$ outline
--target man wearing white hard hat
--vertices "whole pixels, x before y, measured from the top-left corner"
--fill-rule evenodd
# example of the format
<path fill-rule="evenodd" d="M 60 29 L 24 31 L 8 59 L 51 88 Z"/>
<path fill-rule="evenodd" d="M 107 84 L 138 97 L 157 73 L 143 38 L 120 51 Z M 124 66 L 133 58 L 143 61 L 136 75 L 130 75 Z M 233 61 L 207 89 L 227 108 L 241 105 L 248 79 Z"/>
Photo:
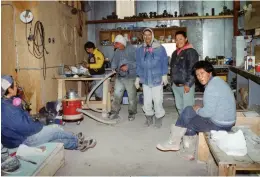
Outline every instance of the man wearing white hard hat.
<path fill-rule="evenodd" d="M 111 63 L 111 68 L 117 72 L 115 84 L 114 95 L 114 99 L 112 105 L 112 109 L 109 116 L 110 119 L 118 119 L 119 117 L 119 113 L 124 92 L 127 91 L 129 103 L 128 112 L 129 112 L 128 119 L 129 121 L 133 121 L 135 119 L 135 115 L 137 112 L 137 102 L 136 89 L 134 83 L 135 83 L 136 73 L 136 48 L 129 43 L 127 43 L 127 40 L 121 35 L 117 35 L 114 43 L 115 51 L 114 56 Z"/>

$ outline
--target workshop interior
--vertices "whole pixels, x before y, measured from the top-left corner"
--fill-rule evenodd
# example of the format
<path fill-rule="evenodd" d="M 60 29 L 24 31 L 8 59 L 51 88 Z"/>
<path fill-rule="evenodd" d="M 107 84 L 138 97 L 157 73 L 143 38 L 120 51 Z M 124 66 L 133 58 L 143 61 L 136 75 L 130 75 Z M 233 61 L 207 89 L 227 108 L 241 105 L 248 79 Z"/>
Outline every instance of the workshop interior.
<path fill-rule="evenodd" d="M 1 151 L 1 175 L 6 176 L 143 176 L 236 176 L 260 176 L 260 1 L 239 0 L 209 1 L 202 0 L 194 1 L 179 0 L 169 1 L 113 0 L 115 1 L 1 1 L 1 84 L 2 88 L 1 101 Z M 189 127 L 180 138 L 181 146 L 177 150 L 160 148 L 156 143 L 168 136 L 171 129 L 169 142 L 176 133 L 176 138 L 181 129 L 174 132 L 170 126 L 183 117 L 185 109 L 179 110 L 176 89 L 184 89 L 182 96 L 185 103 L 185 95 L 192 92 L 192 105 L 182 103 L 182 106 L 193 106 L 195 115 L 207 105 L 209 83 L 216 77 L 220 78 L 219 83 L 224 84 L 234 99 L 234 120 L 231 130 L 222 130 L 196 131 L 195 139 L 190 138 L 187 147 L 184 142 L 185 137 L 194 137 L 188 135 Z M 29 117 L 37 126 L 50 127 L 63 132 L 72 132 L 66 141 L 71 142 L 76 138 L 76 148 L 69 150 L 63 140 L 47 140 L 42 145 L 29 144 L 29 140 L 36 142 L 36 138 L 30 138 L 34 133 L 17 128 L 11 128 L 20 121 L 10 121 L 9 116 L 21 113 L 18 117 L 25 120 L 24 116 Z M 194 55 L 197 62 L 204 61 L 214 68 L 206 85 L 202 83 L 192 62 Z M 225 98 L 226 92 L 216 85 L 218 96 L 211 92 L 215 99 L 214 112 L 221 106 L 224 112 L 213 113 L 226 117 L 225 112 L 231 104 Z M 13 139 L 8 137 L 9 130 L 22 141 L 15 147 L 5 147 Z M 192 48 L 196 53 L 187 61 L 188 54 L 180 55 Z M 157 79 L 158 64 L 167 71 Z M 187 41 L 181 49 L 178 36 Z M 175 83 L 175 80 L 181 80 L 181 76 L 186 77 L 185 83 Z M 151 35 L 151 44 L 146 43 L 147 34 Z M 160 86 L 161 90 L 155 91 L 154 82 Z M 194 84 L 186 90 L 185 86 L 190 82 Z M 220 104 L 221 97 L 227 105 Z M 50 131 L 45 136 L 55 136 Z M 175 72 L 175 67 L 183 67 Z M 80 142 L 82 132 L 84 141 Z M 161 115 L 158 106 L 162 106 Z M 197 110 L 193 105 L 200 105 Z M 148 110 L 150 104 L 153 110 Z M 94 139 L 87 139 L 88 135 Z M 82 153 L 77 152 L 80 147 Z M 18 92 L 10 97 L 13 92 Z M 184 60 L 184 65 L 180 64 Z"/>

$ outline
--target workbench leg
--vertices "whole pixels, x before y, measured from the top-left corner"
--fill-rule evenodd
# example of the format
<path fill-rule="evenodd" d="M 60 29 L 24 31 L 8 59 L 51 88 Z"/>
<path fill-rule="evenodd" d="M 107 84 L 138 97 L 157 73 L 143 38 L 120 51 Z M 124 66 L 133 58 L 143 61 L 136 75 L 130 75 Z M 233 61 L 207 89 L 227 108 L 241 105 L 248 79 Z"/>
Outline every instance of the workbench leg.
<path fill-rule="evenodd" d="M 108 95 L 108 85 L 109 81 L 107 80 L 106 79 L 103 83 L 103 98 L 102 102 L 103 108 L 102 109 L 103 113 L 108 113 L 107 105 L 107 101 L 109 96 Z"/>
<path fill-rule="evenodd" d="M 65 92 L 66 92 L 65 87 L 65 81 L 63 80 L 58 80 L 58 99 L 63 99 Z"/>
<path fill-rule="evenodd" d="M 78 91 L 78 95 L 81 99 L 82 95 L 82 81 L 77 81 L 77 83 L 78 89 L 77 87 Z"/>
<path fill-rule="evenodd" d="M 219 176 L 235 176 L 236 174 L 236 166 L 234 165 L 223 164 L 219 164 Z"/>
<path fill-rule="evenodd" d="M 199 135 L 198 149 L 197 153 L 198 151 L 198 160 L 203 162 L 207 162 L 210 154 L 210 151 L 208 146 L 203 132 L 200 132 Z"/>

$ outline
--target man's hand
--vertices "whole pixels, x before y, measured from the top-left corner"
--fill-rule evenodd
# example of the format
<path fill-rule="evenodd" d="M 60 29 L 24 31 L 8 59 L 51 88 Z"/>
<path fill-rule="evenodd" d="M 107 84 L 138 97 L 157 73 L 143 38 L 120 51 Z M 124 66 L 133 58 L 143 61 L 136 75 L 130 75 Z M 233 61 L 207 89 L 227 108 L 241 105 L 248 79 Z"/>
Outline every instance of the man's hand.
<path fill-rule="evenodd" d="M 126 72 L 128 69 L 127 65 L 123 65 L 119 68 L 123 71 Z"/>
<path fill-rule="evenodd" d="M 194 105 L 193 108 L 195 112 L 202 107 L 199 107 L 201 106 L 196 105 Z"/>
<path fill-rule="evenodd" d="M 135 85 L 136 89 L 139 89 L 140 87 L 140 78 L 138 76 L 135 81 Z"/>
<path fill-rule="evenodd" d="M 184 85 L 184 93 L 188 93 L 190 91 L 190 87 L 186 85 Z"/>
<path fill-rule="evenodd" d="M 165 87 L 168 83 L 168 80 L 167 75 L 163 75 L 165 76 L 162 76 L 162 83 Z"/>

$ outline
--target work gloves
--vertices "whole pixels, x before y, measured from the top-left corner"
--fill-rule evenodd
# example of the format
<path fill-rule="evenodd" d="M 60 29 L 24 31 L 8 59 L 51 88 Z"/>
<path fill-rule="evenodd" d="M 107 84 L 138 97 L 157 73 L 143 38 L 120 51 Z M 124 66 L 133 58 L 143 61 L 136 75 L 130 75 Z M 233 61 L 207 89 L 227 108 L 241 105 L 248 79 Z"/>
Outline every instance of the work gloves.
<path fill-rule="evenodd" d="M 163 75 L 165 76 L 162 76 L 162 85 L 166 86 L 168 83 L 168 79 L 167 75 Z M 135 81 L 135 85 L 136 89 L 139 89 L 140 87 L 140 79 L 138 76 Z"/>
<path fill-rule="evenodd" d="M 135 85 L 136 89 L 139 89 L 140 87 L 140 78 L 138 76 L 135 81 Z"/>
<path fill-rule="evenodd" d="M 168 79 L 167 75 L 163 75 L 165 76 L 162 76 L 162 83 L 165 87 L 168 83 Z"/>

